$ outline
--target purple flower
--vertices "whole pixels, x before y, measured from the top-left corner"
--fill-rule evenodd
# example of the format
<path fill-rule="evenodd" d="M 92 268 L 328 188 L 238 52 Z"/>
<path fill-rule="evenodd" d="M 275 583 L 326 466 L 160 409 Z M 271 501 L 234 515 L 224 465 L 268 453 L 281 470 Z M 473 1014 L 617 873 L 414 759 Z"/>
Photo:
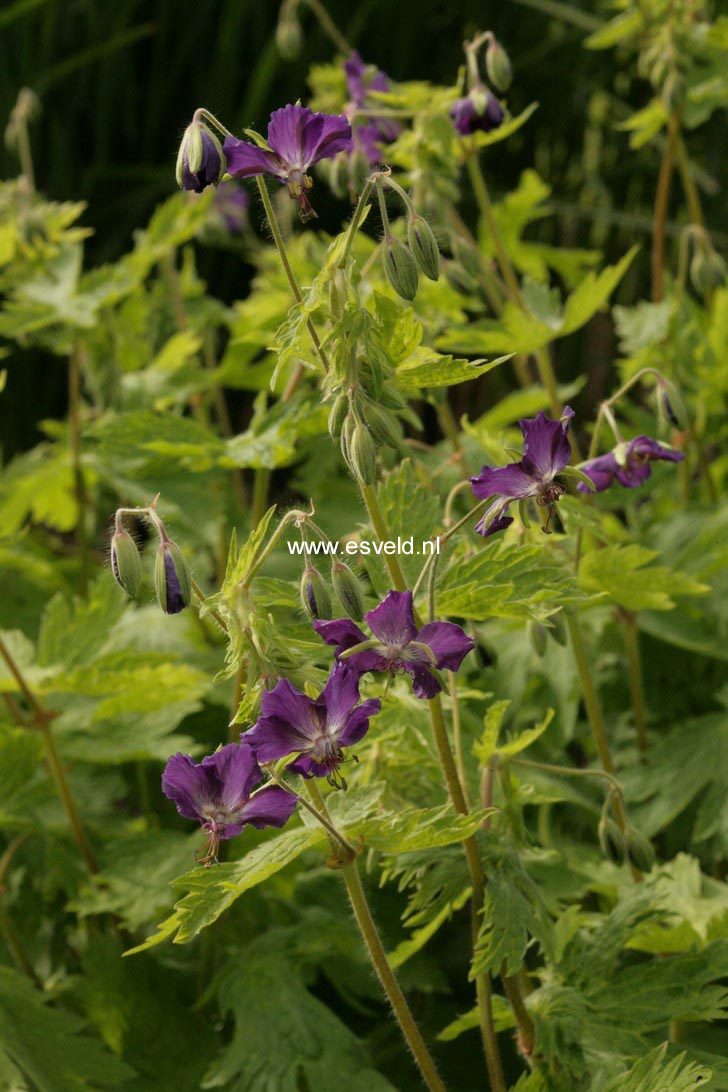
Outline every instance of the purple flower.
<path fill-rule="evenodd" d="M 358 51 L 354 49 L 344 63 L 344 67 L 351 104 L 355 108 L 366 108 L 369 91 L 386 92 L 390 89 L 390 82 L 386 74 L 372 66 L 365 65 Z M 370 164 L 375 164 L 381 161 L 381 143 L 389 143 L 395 140 L 401 131 L 401 126 L 390 119 L 373 117 L 363 124 L 355 126 L 353 132 L 354 142 L 361 148 Z"/>
<path fill-rule="evenodd" d="M 450 115 L 457 130 L 462 136 L 470 135 L 479 130 L 489 132 L 497 128 L 502 124 L 505 114 L 498 100 L 484 86 L 473 89 L 468 96 L 459 99 L 451 106 Z"/>
<path fill-rule="evenodd" d="M 661 460 L 679 462 L 685 458 L 684 453 L 667 447 L 655 440 L 645 436 L 639 436 L 628 443 L 619 445 L 611 452 L 581 464 L 580 469 L 589 476 L 594 483 L 597 492 L 605 491 L 612 485 L 615 479 L 622 485 L 629 488 L 636 488 L 648 479 L 651 473 L 650 464 L 652 460 Z M 577 488 L 581 491 L 589 491 L 584 484 L 580 483 Z"/>
<path fill-rule="evenodd" d="M 550 508 L 549 521 L 553 510 L 553 504 L 566 489 L 553 480 L 567 465 L 571 455 L 571 446 L 568 439 L 569 423 L 575 412 L 567 406 L 559 420 L 549 420 L 541 410 L 534 419 L 521 419 L 519 423 L 524 439 L 524 451 L 521 461 L 501 467 L 483 467 L 479 476 L 469 478 L 474 495 L 481 500 L 496 496 L 495 502 L 489 507 L 476 527 L 477 532 L 485 537 L 504 529 L 514 521 L 506 514 L 512 501 L 534 496 L 538 505 Z"/>
<path fill-rule="evenodd" d="M 347 784 L 337 771 L 344 758 L 342 749 L 360 741 L 369 729 L 369 718 L 379 713 L 381 702 L 377 699 L 370 699 L 359 704 L 359 678 L 357 672 L 339 663 L 332 671 L 322 693 L 314 700 L 293 687 L 287 679 L 281 680 L 271 692 L 264 693 L 261 702 L 261 716 L 254 727 L 241 736 L 241 742 L 251 746 L 260 762 L 273 762 L 294 752 L 300 753 L 289 768 L 307 777 L 326 776 L 330 783 L 345 788 Z"/>
<path fill-rule="evenodd" d="M 313 184 L 307 171 L 314 163 L 351 149 L 352 137 L 350 124 L 345 117 L 318 113 L 296 104 L 287 106 L 274 112 L 270 119 L 267 136 L 268 148 L 262 148 L 252 143 L 227 136 L 224 143 L 228 171 L 233 177 L 243 178 L 263 174 L 268 174 L 287 186 L 291 197 L 299 201 L 303 221 L 316 216 L 305 193 Z"/>
<path fill-rule="evenodd" d="M 346 619 L 313 622 L 314 628 L 328 645 L 336 646 L 336 657 L 364 642 L 371 646 L 347 657 L 343 662 L 359 675 L 369 671 L 407 672 L 412 676 L 414 694 L 421 698 L 432 698 L 443 688 L 433 669 L 458 670 L 466 654 L 474 648 L 474 643 L 457 624 L 446 622 L 431 622 L 418 630 L 414 620 L 412 592 L 390 591 L 381 603 L 364 616 L 371 632 L 377 640 L 373 644 L 352 620 Z"/>
<path fill-rule="evenodd" d="M 247 823 L 259 828 L 270 826 L 279 827 L 284 825 L 296 807 L 298 797 L 277 786 L 264 787 L 251 797 L 252 790 L 262 781 L 262 774 L 251 747 L 240 744 L 228 744 L 198 764 L 190 756 L 179 753 L 169 758 L 162 777 L 163 793 L 176 804 L 178 812 L 185 818 L 198 820 L 209 836 L 201 862 L 208 867 L 216 859 L 220 841 L 235 837 Z"/>

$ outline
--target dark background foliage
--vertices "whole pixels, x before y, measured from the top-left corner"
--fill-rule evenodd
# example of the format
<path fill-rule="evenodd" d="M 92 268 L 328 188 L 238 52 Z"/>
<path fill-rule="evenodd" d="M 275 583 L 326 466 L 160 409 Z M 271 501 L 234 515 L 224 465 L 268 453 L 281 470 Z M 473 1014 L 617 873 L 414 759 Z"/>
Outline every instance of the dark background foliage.
<path fill-rule="evenodd" d="M 52 199 L 88 201 L 84 222 L 96 232 L 87 245 L 88 264 L 116 259 L 129 247 L 132 234 L 174 187 L 174 164 L 179 137 L 194 109 L 204 103 L 232 127 L 264 126 L 272 108 L 307 96 L 306 75 L 311 64 L 330 60 L 333 47 L 309 12 L 304 12 L 305 47 L 295 62 L 282 60 L 274 43 L 278 4 L 269 0 L 157 0 L 151 4 L 132 0 L 14 0 L 1 9 L 0 118 L 7 118 L 20 87 L 31 86 L 41 98 L 42 112 L 32 131 L 38 187 Z M 337 24 L 365 57 L 398 79 L 422 78 L 453 84 L 462 61 L 462 39 L 487 26 L 505 43 L 513 60 L 515 77 L 509 100 L 514 114 L 536 99 L 541 106 L 533 122 L 486 158 L 491 187 L 496 197 L 513 187 L 523 169 L 534 166 L 558 196 L 551 217 L 530 229 L 553 243 L 602 247 L 611 261 L 650 232 L 658 151 L 653 146 L 634 153 L 613 126 L 649 98 L 649 85 L 631 76 L 632 66 L 615 67 L 613 53 L 583 51 L 581 41 L 607 14 L 606 6 L 589 3 L 562 5 L 530 0 L 443 3 L 439 0 L 330 0 L 328 7 Z M 37 421 L 64 411 L 65 380 L 49 359 L 28 352 L 23 369 L 13 368 L 0 416 L 4 457 L 38 442 Z M 578 373 L 586 356 L 592 373 L 580 407 L 586 412 L 603 391 L 615 345 L 609 320 L 598 315 L 581 337 L 560 348 L 559 374 L 565 379 Z M 728 229 L 726 208 L 711 197 L 727 135 L 719 114 L 692 137 L 690 150 L 704 173 L 709 221 L 717 243 Z M 244 294 L 238 257 L 217 250 L 200 253 L 200 268 L 213 294 L 229 300 Z M 620 288 L 626 299 L 649 294 L 648 246 Z M 318 206 L 323 227 L 337 227 L 342 206 L 321 193 Z M 0 148 L 0 170 L 5 178 L 18 171 L 12 154 Z M 678 226 L 671 225 L 672 246 Z"/>

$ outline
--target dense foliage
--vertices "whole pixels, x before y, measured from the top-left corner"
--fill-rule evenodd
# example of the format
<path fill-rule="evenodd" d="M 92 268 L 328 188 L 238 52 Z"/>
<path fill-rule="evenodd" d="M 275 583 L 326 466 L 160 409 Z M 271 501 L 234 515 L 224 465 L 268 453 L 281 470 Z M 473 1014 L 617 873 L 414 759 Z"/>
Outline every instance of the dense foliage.
<path fill-rule="evenodd" d="M 377 42 L 359 41 L 360 57 L 316 0 L 284 0 L 274 37 L 276 51 L 294 64 L 309 28 L 330 37 L 329 58 L 312 66 L 300 99 L 250 127 L 203 109 L 174 123 L 183 133 L 176 172 L 167 155 L 169 193 L 123 255 L 89 263 L 90 211 L 54 193 L 53 172 L 34 169 L 35 93 L 20 90 L 5 136 L 22 172 L 0 185 L 0 314 L 6 410 L 22 389 L 13 373 L 29 358 L 67 376 L 67 405 L 2 468 L 0 499 L 0 1085 L 8 1090 L 151 1089 L 311 1090 L 418 1088 L 683 1092 L 728 1086 L 725 1028 L 728 963 L 728 816 L 726 435 L 728 275 L 702 206 L 713 180 L 692 153 L 728 102 L 728 23 L 690 0 L 623 0 L 604 20 L 558 3 L 552 13 L 582 33 L 571 45 L 575 74 L 593 55 L 621 88 L 638 87 L 632 111 L 600 89 L 590 101 L 582 199 L 599 212 L 589 238 L 548 229 L 559 200 L 535 155 L 541 114 L 499 38 L 473 27 L 459 71 L 399 80 L 372 66 Z M 628 196 L 622 209 L 593 164 L 619 156 L 653 206 L 647 233 Z M 512 188 L 500 193 L 492 178 L 514 142 L 527 162 Z M 241 296 L 213 291 L 217 263 L 240 272 Z"/>

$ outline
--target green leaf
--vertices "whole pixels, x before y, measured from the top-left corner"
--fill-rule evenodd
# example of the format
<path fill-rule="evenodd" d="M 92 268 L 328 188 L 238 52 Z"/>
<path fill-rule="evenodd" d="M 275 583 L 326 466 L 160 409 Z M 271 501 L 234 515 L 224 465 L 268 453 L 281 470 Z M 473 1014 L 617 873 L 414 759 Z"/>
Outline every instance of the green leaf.
<path fill-rule="evenodd" d="M 237 862 L 223 864 L 210 869 L 197 868 L 174 882 L 176 888 L 186 890 L 184 897 L 176 904 L 175 912 L 158 927 L 158 932 L 141 944 L 129 949 L 124 955 L 136 954 L 171 938 L 178 944 L 188 943 L 215 921 L 245 892 L 266 880 L 296 859 L 308 848 L 325 841 L 323 827 L 291 829 L 272 837 L 252 849 Z"/>
<path fill-rule="evenodd" d="M 276 506 L 272 505 L 260 520 L 243 545 L 238 550 L 236 531 L 232 535 L 225 577 L 222 589 L 223 596 L 229 596 L 239 583 L 243 583 L 247 580 L 257 560 L 264 543 L 270 523 L 276 511 Z"/>
<path fill-rule="evenodd" d="M 508 354 L 489 361 L 480 359 L 472 360 L 456 359 L 451 356 L 444 356 L 430 349 L 422 347 L 411 355 L 397 370 L 397 377 L 404 386 L 411 386 L 419 388 L 434 388 L 451 386 L 474 379 L 485 374 L 511 358 L 512 354 Z"/>
<path fill-rule="evenodd" d="M 504 854 L 501 861 L 487 867 L 487 885 L 482 920 L 475 948 L 470 978 L 485 971 L 498 975 L 505 966 L 505 973 L 512 975 L 518 973 L 532 937 L 548 948 L 552 928 L 538 888 L 523 867 L 516 854 Z"/>
<path fill-rule="evenodd" d="M 412 539 L 412 554 L 401 553 L 398 558 L 408 584 L 413 584 L 423 564 L 424 556 L 420 552 L 423 542 L 430 540 L 439 520 L 440 506 L 437 496 L 433 493 L 424 494 L 411 460 L 406 459 L 377 486 L 377 495 L 386 526 L 392 541 Z M 367 566 L 377 591 L 383 594 L 392 586 L 383 559 L 372 554 L 367 559 Z"/>
<path fill-rule="evenodd" d="M 673 597 L 702 595 L 710 591 L 709 587 L 694 580 L 683 573 L 673 571 L 663 566 L 655 566 L 648 564 L 657 556 L 657 552 L 634 543 L 626 546 L 614 545 L 594 550 L 584 556 L 579 564 L 579 582 L 585 590 L 607 596 L 615 602 L 632 611 L 647 609 L 654 610 L 670 610 L 676 605 Z"/>
<path fill-rule="evenodd" d="M 618 15 L 590 35 L 583 43 L 587 49 L 598 50 L 610 48 L 621 42 L 638 34 L 642 28 L 644 17 L 640 10 L 629 10 Z"/>
<path fill-rule="evenodd" d="M 389 854 L 409 853 L 419 850 L 443 846 L 463 841 L 472 836 L 481 825 L 488 812 L 478 811 L 466 816 L 456 814 L 449 804 L 437 808 L 423 809 L 408 808 L 398 812 L 381 815 L 346 827 L 346 832 L 361 838 L 365 845 Z"/>
<path fill-rule="evenodd" d="M 276 949 L 276 930 L 262 940 L 239 950 L 237 962 L 228 966 L 220 978 L 217 989 L 222 1014 L 233 1014 L 235 1029 L 231 1040 L 211 1065 L 202 1083 L 203 1088 L 237 1089 L 241 1092 L 298 1092 L 304 1086 L 320 1092 L 335 1092 L 344 1087 L 356 1092 L 394 1092 L 392 1085 L 374 1069 L 358 1039 L 323 1002 L 312 996 L 305 987 L 300 967 Z M 275 1028 L 285 1029 L 283 1034 L 272 1034 Z"/>
<path fill-rule="evenodd" d="M 0 965 L 0 1056 L 6 1065 L 16 1067 L 37 1092 L 81 1092 L 104 1088 L 119 1088 L 122 1082 L 134 1076 L 133 1071 L 108 1051 L 98 1037 L 88 1034 L 83 1022 L 60 1007 L 48 1008 L 41 994 L 30 985 L 27 979 L 14 970 Z"/>
<path fill-rule="evenodd" d="M 483 766 L 487 765 L 488 761 L 498 748 L 497 744 L 499 735 L 506 712 L 511 704 L 510 700 L 506 699 L 494 703 L 490 705 L 483 719 L 484 723 L 484 728 L 481 738 L 473 745 L 473 752 Z"/>
<path fill-rule="evenodd" d="M 684 1052 L 666 1062 L 668 1043 L 665 1042 L 637 1061 L 628 1071 L 612 1081 L 606 1086 L 604 1092 L 694 1092 L 706 1086 L 712 1075 L 710 1070 L 705 1066 L 688 1061 Z"/>

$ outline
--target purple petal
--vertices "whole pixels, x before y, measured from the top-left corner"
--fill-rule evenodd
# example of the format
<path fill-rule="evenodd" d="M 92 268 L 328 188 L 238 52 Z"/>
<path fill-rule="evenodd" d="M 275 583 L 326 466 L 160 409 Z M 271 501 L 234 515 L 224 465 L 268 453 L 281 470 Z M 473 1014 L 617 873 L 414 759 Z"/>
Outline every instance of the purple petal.
<path fill-rule="evenodd" d="M 581 464 L 579 468 L 593 481 L 597 493 L 607 490 L 613 484 L 618 468 L 617 462 L 614 453 L 611 452 Z M 587 493 L 592 492 L 586 483 L 581 482 L 576 486 L 580 492 Z"/>
<path fill-rule="evenodd" d="M 162 776 L 162 792 L 174 802 L 180 815 L 188 819 L 201 819 L 201 809 L 205 803 L 214 800 L 218 786 L 214 771 L 210 771 L 197 764 L 190 756 L 179 752 L 169 758 Z"/>
<path fill-rule="evenodd" d="M 338 620 L 324 621 L 314 620 L 313 625 L 314 630 L 321 636 L 327 645 L 337 646 L 339 650 L 346 650 L 367 640 L 366 636 L 351 619 L 336 619 Z"/>
<path fill-rule="evenodd" d="M 434 652 L 436 665 L 439 669 L 458 670 L 465 656 L 475 647 L 472 639 L 465 634 L 459 625 L 448 622 L 431 622 L 422 627 L 417 636 L 417 641 L 426 645 Z"/>
<path fill-rule="evenodd" d="M 481 519 L 476 525 L 475 529 L 477 533 L 484 537 L 488 537 L 493 534 L 505 529 L 513 522 L 513 518 L 506 515 L 510 503 L 510 499 L 503 500 L 499 499 L 489 506 Z"/>
<path fill-rule="evenodd" d="M 275 153 L 259 147 L 253 143 L 228 136 L 224 142 L 223 149 L 227 159 L 227 169 L 229 174 L 234 177 L 241 178 L 250 177 L 261 174 L 269 174 L 283 181 L 287 178 L 287 170 Z"/>
<path fill-rule="evenodd" d="M 363 78 L 366 71 L 366 66 L 357 50 L 352 50 L 351 54 L 344 62 L 344 68 L 349 96 L 352 102 L 357 106 L 362 106 L 366 96 L 366 90 Z"/>
<path fill-rule="evenodd" d="M 425 667 L 420 663 L 413 661 L 405 661 L 404 666 L 405 670 L 410 674 L 413 680 L 413 693 L 417 698 L 426 699 L 430 699 L 440 692 L 442 688 L 440 684 L 433 674 Z"/>
<path fill-rule="evenodd" d="M 527 471 L 521 462 L 509 464 L 503 467 L 492 467 L 484 466 L 479 475 L 470 478 L 471 487 L 474 494 L 478 499 L 485 499 L 496 494 L 517 499 L 535 494 L 538 483 Z"/>
<path fill-rule="evenodd" d="M 182 591 L 180 581 L 176 571 L 174 561 L 171 553 L 165 550 L 164 561 L 166 589 L 166 604 L 165 609 L 166 613 L 171 615 L 179 613 L 184 610 L 186 605 Z"/>
<path fill-rule="evenodd" d="M 189 169 L 188 151 L 184 156 L 182 166 L 182 186 L 184 190 L 200 193 L 209 185 L 217 183 L 221 174 L 221 161 L 218 146 L 203 126 L 200 133 L 202 146 L 202 159 L 199 169 L 194 173 Z"/>
<path fill-rule="evenodd" d="M 262 763 L 273 762 L 292 753 L 306 750 L 311 744 L 309 737 L 298 731 L 291 725 L 285 725 L 275 718 L 261 717 L 252 728 L 240 736 L 241 743 L 247 743 L 254 751 L 258 761 Z"/>
<path fill-rule="evenodd" d="M 311 739 L 320 733 L 323 720 L 323 713 L 314 701 L 296 689 L 287 679 L 282 679 L 272 691 L 264 693 L 261 700 L 261 718 L 271 719 L 281 726 L 289 729 L 299 737 Z"/>
<path fill-rule="evenodd" d="M 313 163 L 351 149 L 351 126 L 345 117 L 314 112 L 297 104 L 287 106 L 274 112 L 271 117 L 268 129 L 268 142 L 287 167 L 305 172 Z"/>
<path fill-rule="evenodd" d="M 450 110 L 450 116 L 458 132 L 462 135 L 469 135 L 479 130 L 489 132 L 499 127 L 504 119 L 504 111 L 496 98 L 483 89 L 480 93 L 487 96 L 484 110 L 479 108 L 473 97 L 469 96 L 458 99 L 452 106 Z"/>
<path fill-rule="evenodd" d="M 412 592 L 390 591 L 382 602 L 374 609 L 366 613 L 365 619 L 373 634 L 386 645 L 403 650 L 416 636 L 417 630 L 414 622 Z"/>
<path fill-rule="evenodd" d="M 649 460 L 663 460 L 675 462 L 681 462 L 685 457 L 684 452 L 666 447 L 658 441 L 645 436 L 638 436 L 629 444 L 629 458 L 636 457 Z"/>
<path fill-rule="evenodd" d="M 346 666 L 346 662 L 334 666 L 319 699 L 320 703 L 325 706 L 327 723 L 330 729 L 337 731 L 344 725 L 352 710 L 359 700 L 359 674 Z"/>
<path fill-rule="evenodd" d="M 377 699 L 368 699 L 360 704 L 350 715 L 338 735 L 339 746 L 350 746 L 359 742 L 368 731 L 370 718 L 377 715 L 381 709 L 381 701 Z"/>
<path fill-rule="evenodd" d="M 539 411 L 534 419 L 521 419 L 519 423 L 524 437 L 524 452 L 522 464 L 525 471 L 542 482 L 550 481 L 568 464 L 571 454 L 571 446 L 568 439 L 569 420 L 549 420 L 543 411 Z"/>
<path fill-rule="evenodd" d="M 277 786 L 270 786 L 259 791 L 240 811 L 241 824 L 248 823 L 260 829 L 270 826 L 275 827 L 281 827 L 286 823 L 295 809 L 298 802 L 297 796 Z"/>
<path fill-rule="evenodd" d="M 262 781 L 262 774 L 253 751 L 249 745 L 230 743 L 202 761 L 201 766 L 205 769 L 213 769 L 221 785 L 220 802 L 227 810 L 236 811 L 246 801 L 252 791 Z"/>

